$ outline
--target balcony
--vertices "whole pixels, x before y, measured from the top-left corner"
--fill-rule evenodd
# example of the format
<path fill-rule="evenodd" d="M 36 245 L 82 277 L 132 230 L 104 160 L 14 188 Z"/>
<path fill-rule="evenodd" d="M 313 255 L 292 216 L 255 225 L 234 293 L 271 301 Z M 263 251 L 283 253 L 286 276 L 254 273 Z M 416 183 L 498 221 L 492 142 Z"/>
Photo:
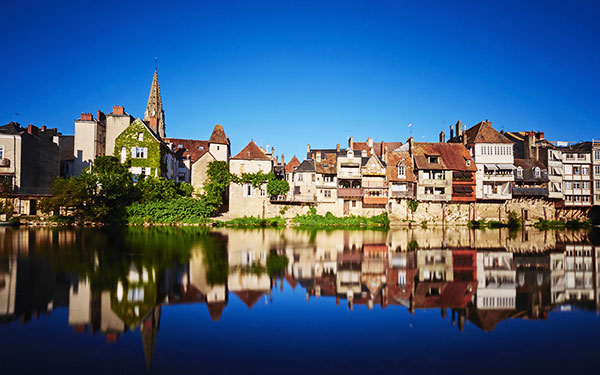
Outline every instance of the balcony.
<path fill-rule="evenodd" d="M 3 159 L 0 159 L 0 167 L 10 167 L 10 159 L 5 158 L 1 158 Z"/>
<path fill-rule="evenodd" d="M 361 174 L 359 170 L 357 169 L 356 171 L 352 170 L 347 170 L 339 169 L 337 175 L 338 179 L 356 179 L 361 178 Z"/>
<path fill-rule="evenodd" d="M 451 186 L 452 182 L 451 180 L 441 179 L 422 179 L 424 180 L 418 182 L 423 186 L 434 187 L 447 187 Z"/>
<path fill-rule="evenodd" d="M 391 198 L 414 198 L 414 190 L 413 192 L 412 189 L 408 191 L 392 191 L 391 194 Z"/>
<path fill-rule="evenodd" d="M 339 188 L 337 189 L 338 197 L 341 198 L 359 198 L 363 197 L 364 191 L 362 188 Z"/>
<path fill-rule="evenodd" d="M 388 199 L 387 197 L 375 196 L 366 196 L 364 197 L 363 198 L 363 203 L 366 204 L 384 205 L 388 203 Z"/>
<path fill-rule="evenodd" d="M 418 200 L 427 201 L 450 201 L 451 199 L 451 195 L 449 194 L 419 194 L 417 198 Z"/>
<path fill-rule="evenodd" d="M 512 198 L 512 195 L 509 193 L 485 193 L 485 191 L 482 195 L 482 199 L 495 200 L 507 200 Z"/>

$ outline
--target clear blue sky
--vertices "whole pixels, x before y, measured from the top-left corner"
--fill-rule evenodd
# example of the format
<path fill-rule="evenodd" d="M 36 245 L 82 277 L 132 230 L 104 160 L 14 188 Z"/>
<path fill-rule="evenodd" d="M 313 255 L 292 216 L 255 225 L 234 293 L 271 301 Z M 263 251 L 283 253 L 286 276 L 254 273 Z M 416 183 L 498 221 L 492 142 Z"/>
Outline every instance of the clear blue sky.
<path fill-rule="evenodd" d="M 370 136 L 377 140 L 406 141 L 410 122 L 417 140 L 437 141 L 439 132 L 458 120 L 469 126 L 488 118 L 498 130 L 544 130 L 548 139 L 575 141 L 600 137 L 600 21 L 600 1 L 476 1 L 460 3 L 452 1 L 233 1 L 195 1 L 186 6 L 173 1 L 131 3 L 124 1 L 3 1 L 0 10 L 2 21 L 0 71 L 0 124 L 9 122 L 18 111 L 18 122 L 57 127 L 66 134 L 73 134 L 73 121 L 82 112 L 109 111 L 118 103 L 135 117 L 143 117 L 156 56 L 169 137 L 208 139 L 214 124 L 223 124 L 236 154 L 251 138 L 261 145 L 274 145 L 277 153 L 304 155 L 307 142 L 316 147 L 335 147 L 335 143 L 345 144 L 348 134 L 361 141 Z"/>

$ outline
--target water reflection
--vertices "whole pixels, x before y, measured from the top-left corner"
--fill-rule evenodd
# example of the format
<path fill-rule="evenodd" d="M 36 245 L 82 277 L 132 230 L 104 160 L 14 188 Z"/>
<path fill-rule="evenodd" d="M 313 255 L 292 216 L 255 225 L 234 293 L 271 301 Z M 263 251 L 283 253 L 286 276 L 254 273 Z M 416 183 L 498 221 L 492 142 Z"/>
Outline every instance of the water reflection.
<path fill-rule="evenodd" d="M 575 307 L 600 312 L 600 247 L 592 243 L 587 232 L 542 232 L 528 229 L 516 232 L 501 230 L 474 231 L 464 228 L 448 230 L 344 231 L 316 232 L 297 230 L 210 230 L 195 228 L 126 229 L 115 231 L 96 230 L 14 229 L 0 228 L 0 324 L 17 320 L 26 323 L 61 307 L 68 309 L 68 324 L 76 333 L 103 334 L 108 342 L 116 342 L 124 332 L 139 330 L 147 366 L 151 365 L 163 307 L 187 304 L 205 304 L 213 322 L 225 319 L 230 298 L 240 299 L 250 311 L 262 299 L 277 304 L 272 292 L 288 283 L 291 291 L 304 290 L 307 303 L 328 297 L 333 308 L 353 310 L 362 305 L 369 309 L 385 309 L 395 305 L 405 307 L 413 316 L 419 310 L 436 309 L 462 332 L 469 323 L 484 331 L 493 331 L 500 322 L 509 319 L 547 319 L 550 311 L 566 311 Z"/>

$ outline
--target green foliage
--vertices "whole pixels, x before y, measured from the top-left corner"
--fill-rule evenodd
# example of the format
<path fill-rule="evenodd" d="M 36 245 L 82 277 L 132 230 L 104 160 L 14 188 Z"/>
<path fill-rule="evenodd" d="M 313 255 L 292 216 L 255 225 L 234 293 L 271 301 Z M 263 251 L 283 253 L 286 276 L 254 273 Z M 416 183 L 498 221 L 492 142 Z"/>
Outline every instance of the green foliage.
<path fill-rule="evenodd" d="M 589 219 L 581 219 L 583 220 L 576 219 L 572 219 L 574 220 L 569 220 L 565 223 L 565 227 L 569 229 L 578 229 L 591 228 L 592 224 L 591 220 Z"/>
<path fill-rule="evenodd" d="M 279 255 L 275 252 L 271 252 L 267 257 L 267 272 L 270 277 L 278 277 L 284 274 L 290 260 L 284 255 Z"/>
<path fill-rule="evenodd" d="M 60 220 L 61 217 L 70 216 L 74 222 L 79 223 L 93 222 L 98 223 L 121 223 L 125 216 L 125 209 L 138 195 L 133 183 L 132 177 L 127 168 L 120 163 L 114 156 L 102 156 L 95 159 L 91 172 L 84 173 L 77 177 L 72 177 L 68 179 L 59 178 L 55 180 L 52 186 L 52 196 L 44 199 L 40 202 L 40 207 L 45 213 L 53 212 L 55 217 Z"/>
<path fill-rule="evenodd" d="M 229 185 L 231 178 L 228 168 L 227 163 L 223 161 L 214 161 L 209 163 L 207 172 L 208 178 L 203 187 L 203 193 L 200 198 L 200 199 L 204 201 L 207 207 L 212 207 L 212 211 L 211 214 L 218 210 L 222 205 L 226 190 Z"/>
<path fill-rule="evenodd" d="M 509 220 L 508 218 L 507 226 L 510 228 L 519 228 L 523 226 L 523 222 L 521 218 L 515 211 L 511 211 L 509 215 Z"/>
<path fill-rule="evenodd" d="M 412 200 L 408 200 L 407 203 L 408 207 L 413 214 L 417 209 L 419 204 L 419 202 L 415 200 L 414 200 L 410 199 Z"/>
<path fill-rule="evenodd" d="M 288 193 L 290 189 L 289 183 L 285 180 L 272 179 L 268 181 L 267 186 L 267 193 L 271 196 L 284 195 Z"/>
<path fill-rule="evenodd" d="M 212 214 L 214 210 L 213 206 L 209 205 L 205 200 L 179 196 L 168 200 L 158 200 L 146 202 L 135 202 L 127 208 L 127 215 L 130 224 L 161 223 L 165 223 L 169 224 L 176 223 L 205 223 L 209 222 L 208 217 Z"/>
<path fill-rule="evenodd" d="M 417 241 L 416 240 L 412 240 L 408 243 L 407 248 L 407 250 L 410 251 L 414 251 L 419 249 L 419 245 Z"/>
<path fill-rule="evenodd" d="M 360 216 L 336 217 L 331 212 L 327 212 L 324 216 L 316 214 L 316 208 L 312 207 L 306 215 L 297 215 L 293 220 L 293 222 L 301 226 L 328 226 L 351 227 L 389 227 L 390 221 L 386 213 L 380 215 L 369 217 Z"/>
<path fill-rule="evenodd" d="M 165 146 L 160 143 L 140 120 L 136 120 L 128 127 L 116 138 L 115 142 L 114 155 L 120 155 L 122 147 L 125 147 L 127 156 L 125 163 L 133 167 L 147 167 L 151 168 L 150 175 L 154 175 L 163 176 L 166 169 L 165 163 L 163 159 L 168 151 Z M 146 147 L 148 150 L 147 158 L 132 158 L 131 151 L 132 147 Z M 142 135 L 143 140 L 139 140 L 140 132 Z"/>
<path fill-rule="evenodd" d="M 427 220 L 422 220 L 421 225 L 421 227 L 425 229 L 426 227 L 427 229 L 427 224 L 428 224 Z"/>
<path fill-rule="evenodd" d="M 180 194 L 179 188 L 174 181 L 156 177 L 148 177 L 144 176 L 139 178 L 138 182 L 136 186 L 140 193 L 140 199 L 139 201 L 143 203 L 161 200 L 167 200 L 176 198 Z"/>
<path fill-rule="evenodd" d="M 256 228 L 277 227 L 281 227 L 286 225 L 286 220 L 278 216 L 273 218 L 247 217 L 245 216 L 241 218 L 236 218 L 225 222 L 226 226 L 234 227 L 247 228 Z"/>

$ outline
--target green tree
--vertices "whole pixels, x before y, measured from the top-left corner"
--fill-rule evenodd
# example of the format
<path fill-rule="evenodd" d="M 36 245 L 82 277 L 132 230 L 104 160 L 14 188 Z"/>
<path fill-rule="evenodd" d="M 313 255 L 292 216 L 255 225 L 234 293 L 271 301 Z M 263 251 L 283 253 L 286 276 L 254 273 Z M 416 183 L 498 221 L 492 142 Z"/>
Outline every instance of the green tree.
<path fill-rule="evenodd" d="M 272 178 L 274 179 L 269 180 L 267 184 L 267 193 L 271 196 L 284 195 L 288 193 L 290 189 L 289 183 L 287 181 L 283 180 L 276 179 Z"/>

